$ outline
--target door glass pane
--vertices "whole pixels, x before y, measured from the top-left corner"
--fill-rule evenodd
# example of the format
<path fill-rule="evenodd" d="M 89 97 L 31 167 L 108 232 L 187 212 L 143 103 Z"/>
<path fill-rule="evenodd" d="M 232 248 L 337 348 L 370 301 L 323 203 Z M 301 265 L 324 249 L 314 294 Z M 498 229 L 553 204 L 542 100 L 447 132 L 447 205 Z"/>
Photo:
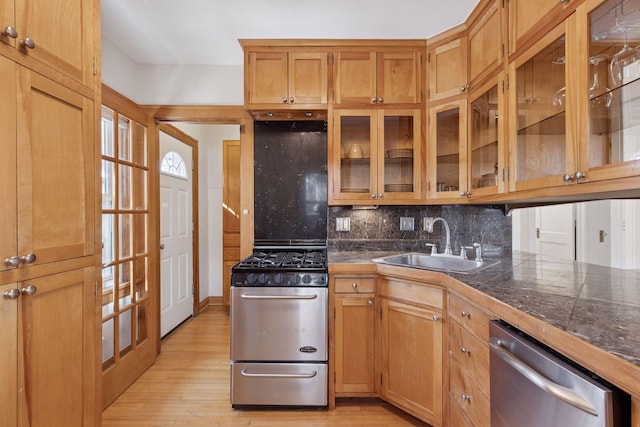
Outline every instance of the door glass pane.
<path fill-rule="evenodd" d="M 121 356 L 125 354 L 131 350 L 132 339 L 131 335 L 132 331 L 132 310 L 128 310 L 122 313 L 121 313 L 118 319 L 119 327 L 119 348 Z"/>
<path fill-rule="evenodd" d="M 132 254 L 133 224 L 133 216 L 130 214 L 119 214 L 120 221 L 119 246 L 119 260 L 124 259 L 132 257 L 133 253 Z"/>
<path fill-rule="evenodd" d="M 470 151 L 471 189 L 493 186 L 497 186 L 498 156 L 498 87 L 494 86 L 489 90 L 471 103 L 470 124 Z"/>
<path fill-rule="evenodd" d="M 132 160 L 132 148 L 130 131 L 131 127 L 131 120 L 123 116 L 118 114 L 118 158 L 121 160 L 131 162 Z"/>
<path fill-rule="evenodd" d="M 562 37 L 552 43 L 516 70 L 517 110 L 517 181 L 564 174 L 566 166 L 566 134 L 565 109 L 567 104 L 565 82 L 565 38 Z"/>
<path fill-rule="evenodd" d="M 114 349 L 115 345 L 114 340 L 114 319 L 110 319 L 102 323 L 102 356 L 103 370 L 112 364 L 106 362 L 113 361 L 114 355 Z"/>
<path fill-rule="evenodd" d="M 640 117 L 636 111 L 640 105 L 640 1 L 611 0 L 604 3 L 589 15 L 590 30 L 589 47 L 590 84 L 589 91 L 590 106 L 589 167 L 593 168 L 627 161 L 640 160 Z"/>
<path fill-rule="evenodd" d="M 148 332 L 147 331 L 147 303 L 145 302 L 137 306 L 136 313 L 137 311 L 137 332 L 136 341 L 138 344 L 146 340 Z"/>
<path fill-rule="evenodd" d="M 436 192 L 451 191 L 458 191 L 460 183 L 459 154 L 460 156 L 460 112 L 459 108 L 452 108 L 452 109 L 439 112 L 436 115 L 436 170 L 437 175 Z"/>
<path fill-rule="evenodd" d="M 148 192 L 147 190 L 148 174 L 146 170 L 137 168 L 132 168 L 133 174 L 133 191 L 134 197 L 133 204 L 134 204 L 133 208 L 137 210 L 145 210 L 147 207 L 147 202 Z"/>
<path fill-rule="evenodd" d="M 102 160 L 102 209 L 115 209 L 115 163 L 111 161 L 107 160 Z"/>
<path fill-rule="evenodd" d="M 135 297 L 136 301 L 140 301 L 148 297 L 148 283 L 147 279 L 148 275 L 148 257 L 144 257 L 142 258 L 137 258 L 134 262 L 134 270 L 135 292 Z"/>
<path fill-rule="evenodd" d="M 414 156 L 413 149 L 414 136 L 413 132 L 414 126 L 414 120 L 413 116 L 384 116 L 384 192 L 413 192 L 413 186 Z"/>
<path fill-rule="evenodd" d="M 138 256 L 146 254 L 147 250 L 147 214 L 134 214 L 134 237 L 133 241 L 134 247 L 134 255 Z"/>
<path fill-rule="evenodd" d="M 133 126 L 132 134 L 133 144 L 133 161 L 136 165 L 143 166 L 147 166 L 147 147 L 146 128 L 140 124 L 134 121 Z"/>
<path fill-rule="evenodd" d="M 120 164 L 118 168 L 119 170 L 119 209 L 132 209 L 132 172 L 133 168 L 126 165 Z"/>
<path fill-rule="evenodd" d="M 341 169 L 340 173 L 341 181 L 341 192 L 348 193 L 371 193 L 371 184 L 370 180 L 371 172 L 371 166 L 370 157 L 372 148 L 370 144 L 371 138 L 370 130 L 371 120 L 370 116 L 341 116 L 340 121 L 341 163 Z"/>
<path fill-rule="evenodd" d="M 114 118 L 114 114 L 113 110 L 103 106 L 102 108 L 101 129 L 101 152 L 103 156 L 114 157 L 114 126 L 113 122 Z"/>

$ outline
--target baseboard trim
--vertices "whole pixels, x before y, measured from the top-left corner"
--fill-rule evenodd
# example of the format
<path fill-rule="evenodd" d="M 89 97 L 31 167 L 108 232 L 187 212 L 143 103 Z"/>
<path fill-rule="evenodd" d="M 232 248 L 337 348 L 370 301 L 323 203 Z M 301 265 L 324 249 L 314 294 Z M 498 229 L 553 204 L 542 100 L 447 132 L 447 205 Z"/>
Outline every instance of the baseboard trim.
<path fill-rule="evenodd" d="M 222 296 L 211 296 L 202 300 L 199 304 L 199 313 L 203 310 L 208 306 L 220 306 L 224 305 Z"/>

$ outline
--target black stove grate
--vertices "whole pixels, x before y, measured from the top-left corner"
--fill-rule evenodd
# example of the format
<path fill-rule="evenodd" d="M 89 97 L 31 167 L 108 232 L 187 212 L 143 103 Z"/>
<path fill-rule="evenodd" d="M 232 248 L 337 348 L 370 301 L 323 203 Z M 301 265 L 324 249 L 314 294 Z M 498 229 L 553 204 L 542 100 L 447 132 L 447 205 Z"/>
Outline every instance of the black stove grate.
<path fill-rule="evenodd" d="M 309 251 L 257 251 L 235 266 L 240 269 L 253 269 L 257 270 L 266 269 L 298 269 L 302 270 L 309 269 L 326 269 L 326 253 L 321 250 L 311 250 Z"/>

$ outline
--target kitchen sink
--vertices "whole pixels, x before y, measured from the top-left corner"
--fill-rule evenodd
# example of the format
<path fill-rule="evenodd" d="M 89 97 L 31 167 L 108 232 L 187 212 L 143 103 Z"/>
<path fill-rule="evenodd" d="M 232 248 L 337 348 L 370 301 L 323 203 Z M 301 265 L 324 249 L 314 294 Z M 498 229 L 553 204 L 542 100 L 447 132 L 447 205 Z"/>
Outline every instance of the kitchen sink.
<path fill-rule="evenodd" d="M 463 259 L 457 256 L 430 255 L 423 253 L 406 253 L 392 256 L 374 259 L 374 262 L 385 264 L 446 272 L 466 274 L 472 274 L 497 264 L 499 260 L 489 260 L 477 261 L 470 259 Z"/>

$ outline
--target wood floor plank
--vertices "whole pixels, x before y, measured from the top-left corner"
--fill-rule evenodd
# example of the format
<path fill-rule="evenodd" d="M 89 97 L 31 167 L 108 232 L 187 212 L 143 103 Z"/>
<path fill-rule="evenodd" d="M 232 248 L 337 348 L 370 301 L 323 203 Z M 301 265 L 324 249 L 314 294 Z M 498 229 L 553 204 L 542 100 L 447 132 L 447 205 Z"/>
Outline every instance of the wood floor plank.
<path fill-rule="evenodd" d="M 229 318 L 223 307 L 210 307 L 201 314 L 186 323 L 162 342 L 162 352 L 153 366 L 146 372 L 110 406 L 103 413 L 102 427 L 158 427 L 162 426 L 213 427 L 379 427 L 429 426 L 379 400 L 359 399 L 339 400 L 336 410 L 312 409 L 233 409 L 230 404 Z"/>

